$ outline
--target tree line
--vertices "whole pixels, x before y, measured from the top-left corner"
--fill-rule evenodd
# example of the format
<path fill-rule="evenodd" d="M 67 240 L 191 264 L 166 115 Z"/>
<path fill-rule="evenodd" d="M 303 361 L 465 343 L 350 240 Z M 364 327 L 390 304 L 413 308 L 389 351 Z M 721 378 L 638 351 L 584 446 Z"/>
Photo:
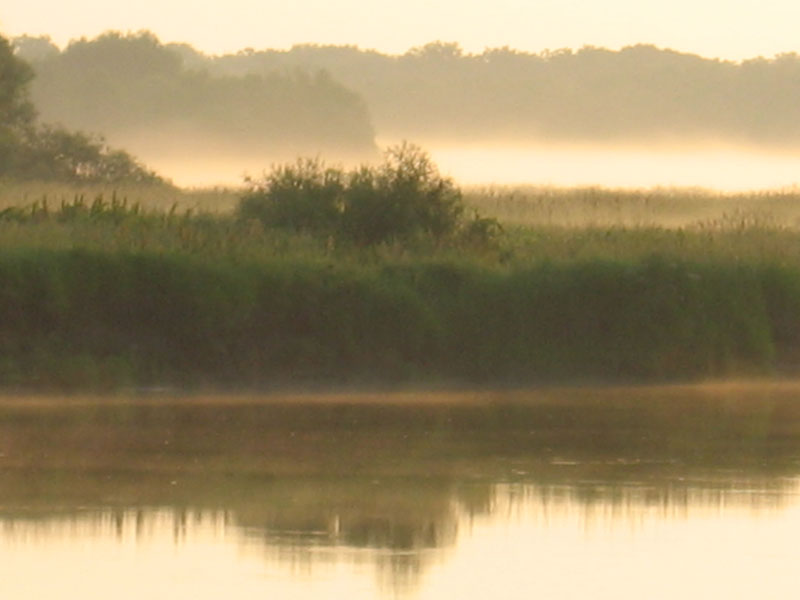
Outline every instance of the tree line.
<path fill-rule="evenodd" d="M 455 140 L 515 139 L 519 141 L 651 141 L 714 140 L 771 145 L 793 145 L 800 142 L 800 55 L 794 53 L 737 62 L 712 59 L 648 45 L 636 45 L 616 51 L 594 47 L 529 53 L 507 48 L 493 48 L 477 54 L 466 53 L 455 43 L 435 42 L 395 56 L 355 47 L 302 45 L 286 50 L 247 50 L 223 56 L 207 56 L 185 45 L 171 46 L 187 63 L 217 75 L 265 74 L 287 69 L 322 69 L 360 95 L 369 107 L 377 131 L 382 135 L 420 139 L 436 137 Z"/>
<path fill-rule="evenodd" d="M 186 150 L 196 151 L 203 146 L 239 147 L 261 153 L 283 150 L 292 155 L 321 152 L 333 148 L 356 154 L 376 153 L 373 128 L 366 105 L 358 95 L 333 79 L 322 69 L 277 69 L 262 73 L 224 73 L 185 61 L 178 51 L 161 43 L 153 34 L 146 32 L 127 34 L 110 32 L 93 39 L 73 40 L 62 52 L 45 38 L 21 37 L 14 41 L 18 56 L 29 61 L 37 74 L 32 86 L 32 99 L 46 119 L 84 130 L 101 131 L 111 139 L 123 144 L 134 138 L 148 137 L 156 141 L 179 142 L 184 139 L 190 142 Z"/>
<path fill-rule="evenodd" d="M 138 162 L 126 152 L 109 147 L 102 137 L 78 131 L 72 131 L 62 126 L 39 123 L 37 112 L 29 96 L 29 85 L 34 76 L 32 68 L 25 62 L 15 56 L 10 41 L 0 35 L 0 177 L 11 177 L 19 179 L 107 182 L 165 183 L 161 178 Z"/>
<path fill-rule="evenodd" d="M 7 171 L 12 155 L 17 168 L 31 171 L 45 163 L 42 156 L 65 156 L 65 145 L 78 145 L 84 154 L 111 153 L 102 140 L 89 134 L 67 134 L 71 130 L 101 133 L 125 148 L 132 139 L 183 141 L 188 154 L 203 149 L 232 148 L 262 156 L 347 155 L 362 157 L 376 155 L 375 135 L 418 140 L 549 142 L 654 142 L 719 141 L 789 147 L 800 143 L 800 55 L 794 53 L 737 62 L 712 59 L 641 44 L 616 51 L 593 47 L 529 53 L 505 47 L 467 54 L 455 43 L 435 42 L 395 56 L 349 46 L 298 45 L 288 50 L 251 49 L 220 56 L 206 55 L 187 44 L 164 44 L 149 32 L 126 34 L 110 32 L 96 38 L 75 40 L 62 50 L 46 38 L 20 37 L 2 43 L 2 70 L 0 156 Z M 86 160 L 61 161 L 59 168 L 75 173 L 93 173 Z M 99 171 L 120 169 L 125 157 L 119 154 Z M 37 111 L 43 121 L 60 124 L 30 131 Z M 12 151 L 19 139 L 27 140 L 26 152 Z"/>

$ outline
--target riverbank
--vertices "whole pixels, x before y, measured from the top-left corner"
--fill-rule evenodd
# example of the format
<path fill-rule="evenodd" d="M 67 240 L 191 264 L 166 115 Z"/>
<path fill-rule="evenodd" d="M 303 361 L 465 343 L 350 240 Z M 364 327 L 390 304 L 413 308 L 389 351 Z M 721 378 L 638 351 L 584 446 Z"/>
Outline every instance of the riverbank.
<path fill-rule="evenodd" d="M 273 227 L 235 212 L 198 212 L 149 208 L 114 195 L 8 207 L 0 211 L 0 388 L 15 391 L 117 392 L 134 389 L 221 390 L 352 389 L 498 387 L 563 384 L 661 383 L 735 377 L 792 377 L 800 366 L 800 231 L 759 221 L 729 221 L 695 227 L 510 225 L 504 231 L 488 220 L 465 221 L 456 234 L 438 238 L 415 236 L 364 246 L 350 240 Z M 565 202 L 617 206 L 610 193 L 562 198 Z M 723 200 L 694 195 L 693 201 L 716 205 Z M 671 204 L 665 195 L 658 206 Z M 637 202 L 631 193 L 624 203 Z"/>
<path fill-rule="evenodd" d="M 309 385 L 435 384 L 439 382 L 490 385 L 572 382 L 656 381 L 767 374 L 792 370 L 792 359 L 800 353 L 800 269 L 789 266 L 666 261 L 657 258 L 641 261 L 587 261 L 570 264 L 545 263 L 502 269 L 461 261 L 422 261 L 362 264 L 292 260 L 245 262 L 170 254 L 38 250 L 0 254 L 0 378 L 7 387 L 68 390 L 163 386 L 185 389 L 246 389 Z"/>

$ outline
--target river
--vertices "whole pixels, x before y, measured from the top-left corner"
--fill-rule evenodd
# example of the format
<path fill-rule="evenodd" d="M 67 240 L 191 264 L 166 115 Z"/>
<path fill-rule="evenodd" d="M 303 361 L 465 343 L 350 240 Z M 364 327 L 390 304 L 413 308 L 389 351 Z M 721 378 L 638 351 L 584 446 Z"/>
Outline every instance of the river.
<path fill-rule="evenodd" d="M 800 531 L 800 384 L 762 383 L 626 388 L 572 388 L 507 391 L 204 396 L 157 394 L 123 397 L 6 397 L 0 400 L 0 597 L 49 599 L 306 598 L 385 599 L 584 598 L 790 598 L 796 582 L 796 544 Z"/>

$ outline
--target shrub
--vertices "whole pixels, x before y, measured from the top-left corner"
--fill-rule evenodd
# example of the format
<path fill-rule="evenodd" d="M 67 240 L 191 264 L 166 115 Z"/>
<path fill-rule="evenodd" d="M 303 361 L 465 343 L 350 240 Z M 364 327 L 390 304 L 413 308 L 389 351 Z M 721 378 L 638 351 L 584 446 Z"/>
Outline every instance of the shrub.
<path fill-rule="evenodd" d="M 450 179 L 441 176 L 428 154 L 416 146 L 405 143 L 388 149 L 383 163 L 376 168 L 363 168 L 351 174 L 342 221 L 342 230 L 347 238 L 357 243 L 367 245 L 389 241 L 407 239 L 420 234 L 430 236 L 438 240 L 455 231 L 459 224 L 463 211 L 461 192 Z"/>
<path fill-rule="evenodd" d="M 377 166 L 364 166 L 347 172 L 340 168 L 328 168 L 319 160 L 302 160 L 294 165 L 277 166 L 259 181 L 251 182 L 251 188 L 241 199 L 238 209 L 239 218 L 256 219 L 269 227 L 285 228 L 314 235 L 331 235 L 340 240 L 364 246 L 396 241 L 404 241 L 419 236 L 427 236 L 439 241 L 456 231 L 460 225 L 463 212 L 462 194 L 451 179 L 441 176 L 428 154 L 416 146 L 405 143 L 387 150 L 383 163 Z"/>
<path fill-rule="evenodd" d="M 320 159 L 300 159 L 295 163 L 276 167 L 259 181 L 247 180 L 251 185 L 250 189 L 242 198 L 238 207 L 239 216 L 245 219 L 256 219 L 269 226 L 290 229 L 296 232 L 331 233 L 336 230 L 342 209 L 345 174 L 341 169 L 326 167 Z"/>

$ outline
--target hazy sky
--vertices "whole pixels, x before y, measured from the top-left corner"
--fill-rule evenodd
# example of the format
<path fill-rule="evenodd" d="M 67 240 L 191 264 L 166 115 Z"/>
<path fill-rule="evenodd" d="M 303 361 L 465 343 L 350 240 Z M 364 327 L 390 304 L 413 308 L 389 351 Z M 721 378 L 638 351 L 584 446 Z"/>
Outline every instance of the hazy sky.
<path fill-rule="evenodd" d="M 185 41 L 209 53 L 233 52 L 243 48 L 287 48 L 296 43 L 351 44 L 397 54 L 434 40 L 458 41 L 469 52 L 479 52 L 488 47 L 508 46 L 529 51 L 596 45 L 614 49 L 641 42 L 709 56 L 738 59 L 800 50 L 800 0 L 327 0 L 141 0 L 122 2 L 110 0 L 5 0 L 0 6 L 0 33 L 13 36 L 22 34 L 49 35 L 59 46 L 78 36 L 92 37 L 109 29 L 128 31 L 150 29 L 164 41 Z"/>

